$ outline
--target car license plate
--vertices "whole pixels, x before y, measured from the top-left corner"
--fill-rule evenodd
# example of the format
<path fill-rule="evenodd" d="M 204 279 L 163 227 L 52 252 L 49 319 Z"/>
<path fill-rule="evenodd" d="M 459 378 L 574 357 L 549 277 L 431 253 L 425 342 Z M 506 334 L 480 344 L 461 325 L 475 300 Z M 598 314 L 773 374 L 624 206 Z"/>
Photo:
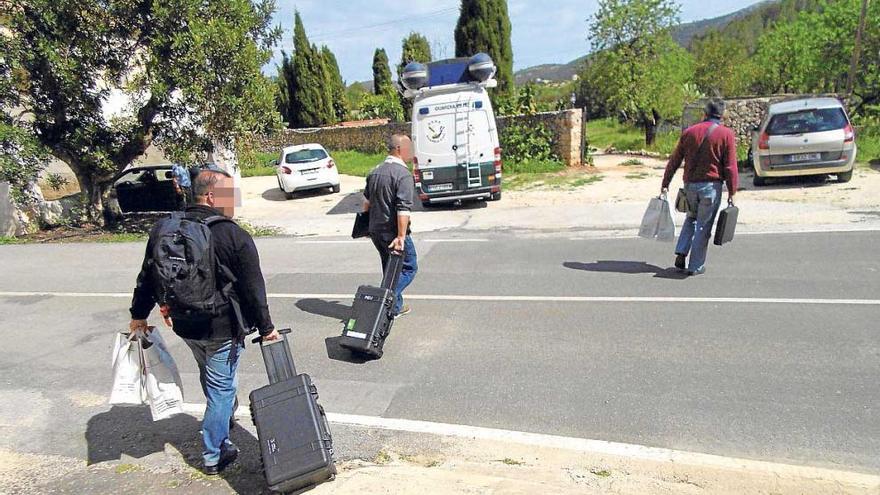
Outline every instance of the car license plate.
<path fill-rule="evenodd" d="M 448 191 L 453 189 L 453 184 L 449 183 L 445 183 L 443 184 L 439 184 L 430 186 L 430 190 L 433 192 L 444 191 Z"/>
<path fill-rule="evenodd" d="M 433 171 L 425 171 L 422 173 L 424 181 L 425 180 L 432 180 L 434 176 L 433 175 Z"/>
<path fill-rule="evenodd" d="M 315 169 L 306 169 L 301 171 L 301 175 L 317 174 L 319 170 L 318 168 L 313 168 Z"/>
<path fill-rule="evenodd" d="M 790 162 L 797 162 L 816 161 L 821 160 L 821 153 L 807 153 L 805 154 L 796 154 L 790 156 Z"/>

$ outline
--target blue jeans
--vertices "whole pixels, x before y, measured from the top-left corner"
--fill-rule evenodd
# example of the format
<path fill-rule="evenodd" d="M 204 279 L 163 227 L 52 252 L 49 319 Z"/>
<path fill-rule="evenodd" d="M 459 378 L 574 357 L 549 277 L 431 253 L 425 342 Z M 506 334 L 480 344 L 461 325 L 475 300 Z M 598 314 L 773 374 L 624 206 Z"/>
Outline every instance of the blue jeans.
<path fill-rule="evenodd" d="M 403 263 L 402 270 L 395 288 L 396 300 L 394 311 L 395 315 L 403 309 L 403 298 L 402 293 L 413 281 L 418 270 L 417 255 L 411 236 L 407 235 L 404 242 Z M 395 239 L 393 234 L 387 235 L 374 235 L 373 240 L 375 246 L 379 252 L 382 264 L 382 269 L 384 274 L 388 261 L 389 253 L 388 245 Z"/>
<path fill-rule="evenodd" d="M 675 253 L 681 255 L 690 255 L 688 263 L 688 271 L 697 272 L 703 269 L 706 261 L 708 245 L 717 213 L 721 204 L 722 188 L 722 182 L 697 182 L 685 184 L 689 209 L 686 219 L 682 227 Z"/>
<path fill-rule="evenodd" d="M 231 444 L 229 437 L 229 426 L 235 402 L 238 382 L 236 371 L 243 346 L 230 340 L 218 341 L 183 339 L 190 348 L 198 365 L 200 382 L 207 402 L 202 428 L 204 448 L 203 459 L 206 466 L 217 465 L 226 446 Z"/>

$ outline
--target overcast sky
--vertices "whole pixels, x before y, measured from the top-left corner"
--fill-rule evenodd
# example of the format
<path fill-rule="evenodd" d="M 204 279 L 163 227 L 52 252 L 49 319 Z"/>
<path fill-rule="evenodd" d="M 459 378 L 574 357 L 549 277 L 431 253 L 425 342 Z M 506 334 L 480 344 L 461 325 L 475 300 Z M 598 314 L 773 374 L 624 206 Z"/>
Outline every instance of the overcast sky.
<path fill-rule="evenodd" d="M 372 56 L 377 47 L 385 48 L 393 65 L 399 62 L 401 40 L 411 31 L 421 32 L 431 41 L 435 58 L 454 57 L 453 31 L 457 20 L 460 2 L 456 0 L 277 0 L 276 22 L 286 31 L 277 49 L 276 58 L 266 72 L 274 73 L 274 65 L 280 58 L 280 50 L 292 51 L 293 10 L 300 10 L 309 40 L 318 45 L 326 44 L 336 54 L 343 77 L 348 83 L 372 79 Z M 546 63 L 566 63 L 588 52 L 587 21 L 597 10 L 596 0 L 507 0 L 511 19 L 515 70 Z M 733 12 L 755 3 L 759 0 L 681 0 L 683 22 L 715 17 Z"/>

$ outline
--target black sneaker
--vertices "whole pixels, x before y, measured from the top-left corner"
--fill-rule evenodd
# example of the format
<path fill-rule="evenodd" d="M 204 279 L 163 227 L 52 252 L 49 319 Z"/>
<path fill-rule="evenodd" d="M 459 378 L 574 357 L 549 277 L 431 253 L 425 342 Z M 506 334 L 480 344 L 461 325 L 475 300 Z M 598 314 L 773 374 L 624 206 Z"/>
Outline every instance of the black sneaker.
<path fill-rule="evenodd" d="M 210 476 L 220 474 L 228 465 L 233 463 L 237 458 L 239 454 L 239 448 L 230 442 L 227 442 L 221 451 L 221 455 L 218 464 L 209 466 L 203 466 L 203 473 Z"/>
<path fill-rule="evenodd" d="M 686 268 L 686 255 L 681 254 L 677 254 L 675 260 L 675 267 L 680 270 L 685 270 Z"/>

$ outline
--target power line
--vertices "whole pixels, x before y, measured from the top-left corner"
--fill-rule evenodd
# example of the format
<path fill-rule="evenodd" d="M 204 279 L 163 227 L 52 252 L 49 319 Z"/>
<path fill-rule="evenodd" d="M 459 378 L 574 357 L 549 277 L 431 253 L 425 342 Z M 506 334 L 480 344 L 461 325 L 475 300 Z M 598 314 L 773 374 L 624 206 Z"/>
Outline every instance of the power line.
<path fill-rule="evenodd" d="M 435 17 L 453 12 L 457 12 L 459 8 L 456 6 L 429 12 L 422 13 L 374 24 L 370 25 L 352 27 L 335 31 L 328 31 L 315 33 L 310 36 L 310 40 L 322 40 L 343 35 L 386 26 L 390 27 L 400 23 L 427 18 Z"/>

